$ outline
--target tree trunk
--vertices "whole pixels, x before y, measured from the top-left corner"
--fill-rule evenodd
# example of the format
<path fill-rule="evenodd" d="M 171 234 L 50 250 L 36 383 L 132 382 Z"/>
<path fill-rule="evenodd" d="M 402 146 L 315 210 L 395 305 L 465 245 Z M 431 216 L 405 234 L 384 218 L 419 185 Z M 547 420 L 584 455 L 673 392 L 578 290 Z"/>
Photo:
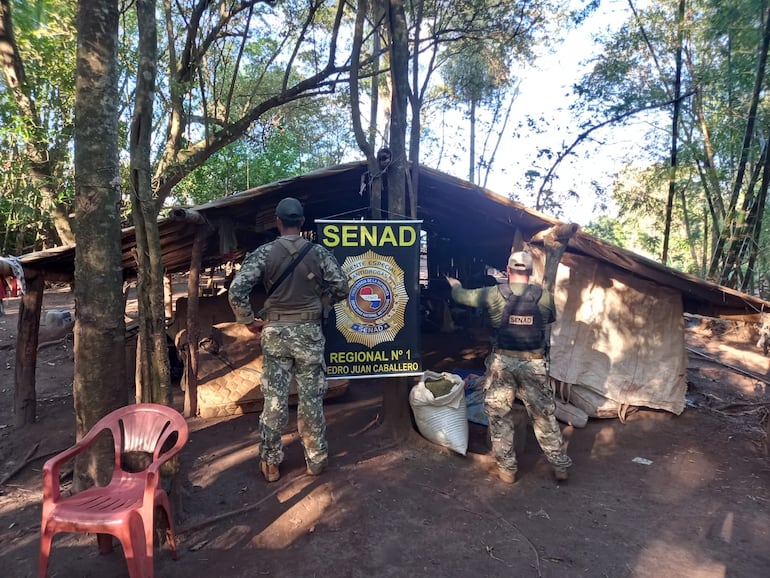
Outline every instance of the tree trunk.
<path fill-rule="evenodd" d="M 475 158 L 476 154 L 475 151 L 476 111 L 476 100 L 471 100 L 469 112 L 470 129 L 469 144 L 469 166 L 468 181 L 475 184 Z"/>
<path fill-rule="evenodd" d="M 390 0 L 388 15 L 388 30 L 390 41 L 390 51 L 392 90 L 390 144 L 392 160 L 388 170 L 388 218 L 403 219 L 406 213 L 406 119 L 408 84 L 408 40 L 404 7 L 401 0 Z M 399 440 L 405 439 L 412 430 L 411 414 L 408 399 L 410 379 L 405 377 L 395 377 L 386 382 L 383 393 L 383 425 L 392 438 Z"/>
<path fill-rule="evenodd" d="M 102 416 L 127 403 L 127 392 L 124 386 L 125 346 L 125 328 L 122 289 L 123 279 L 120 213 L 120 190 L 117 75 L 118 5 L 110 0 L 81 0 L 78 5 L 77 27 L 78 31 L 75 112 L 75 176 L 77 252 L 75 262 L 75 366 L 73 386 L 77 439 L 81 438 Z M 106 437 L 93 452 L 82 454 L 76 460 L 73 486 L 76 491 L 97 483 L 106 484 L 112 470 L 112 442 Z"/>
<path fill-rule="evenodd" d="M 132 210 L 136 234 L 137 248 L 135 255 L 137 262 L 137 291 L 139 322 L 139 332 L 137 342 L 138 357 L 142 362 L 137 373 L 142 378 L 136 389 L 142 393 L 138 401 L 169 405 L 171 401 L 168 349 L 165 329 L 164 276 L 160 247 L 160 238 L 157 223 L 157 214 L 152 194 L 151 171 L 151 146 L 153 103 L 157 65 L 157 40 L 155 16 L 155 2 L 151 0 L 138 0 L 136 5 L 139 36 L 139 52 L 134 113 L 131 127 L 130 154 L 131 158 Z"/>
<path fill-rule="evenodd" d="M 422 89 L 420 85 L 420 52 L 419 48 L 421 40 L 420 34 L 424 16 L 424 2 L 417 2 L 413 8 L 414 12 L 412 25 L 414 32 L 413 49 L 411 54 L 412 68 L 411 89 L 409 93 L 409 101 L 411 117 L 408 153 L 408 158 L 410 162 L 409 183 L 409 212 L 410 216 L 416 216 L 417 212 L 420 172 L 420 147 L 422 123 L 421 118 L 421 111 L 424 98 Z"/>
<path fill-rule="evenodd" d="M 677 162 L 679 121 L 681 105 L 680 97 L 681 93 L 682 60 L 685 7 L 685 0 L 679 0 L 677 27 L 677 39 L 676 68 L 674 94 L 674 106 L 672 120 L 671 163 L 669 177 L 669 186 L 665 214 L 664 236 L 661 261 L 665 266 L 668 261 L 668 254 L 673 206 L 676 190 Z"/>
<path fill-rule="evenodd" d="M 210 232 L 207 226 L 202 225 L 197 228 L 193 244 L 187 288 L 188 300 L 186 324 L 187 332 L 187 346 L 184 350 L 185 360 L 185 392 L 184 413 L 185 417 L 193 417 L 197 415 L 197 403 L 198 397 L 197 388 L 200 329 L 198 322 L 199 296 L 199 286 L 202 256 L 205 241 Z"/>
<path fill-rule="evenodd" d="M 576 234 L 579 228 L 577 224 L 565 224 L 552 227 L 538 233 L 531 238 L 530 242 L 542 242 L 545 249 L 545 258 L 542 284 L 552 295 L 554 291 L 556 276 L 557 276 L 558 266 L 571 238 Z"/>
<path fill-rule="evenodd" d="M 755 137 L 755 127 L 757 120 L 757 112 L 763 92 L 768 55 L 770 48 L 770 5 L 764 19 L 764 28 L 762 42 L 759 52 L 757 70 L 750 104 L 747 119 L 738 167 L 732 190 L 724 224 L 714 250 L 709 271 L 709 278 L 714 279 L 723 284 L 728 284 L 731 269 L 739 265 L 736 263 L 729 263 L 724 257 L 729 251 L 727 246 L 731 241 L 734 230 L 740 219 L 736 208 L 743 185 L 752 141 Z"/>
<path fill-rule="evenodd" d="M 408 79 L 408 39 L 403 0 L 390 0 L 390 7 L 388 15 L 390 43 L 390 53 L 392 88 L 390 143 L 392 160 L 388 170 L 388 209 L 391 218 L 403 219 L 406 214 L 406 139 L 407 99 L 409 90 Z"/>
<path fill-rule="evenodd" d="M 751 288 L 757 259 L 759 255 L 760 241 L 767 197 L 770 186 L 770 148 L 766 139 L 765 143 L 762 166 L 762 176 L 759 185 L 760 189 L 755 203 L 750 212 L 747 221 L 749 244 L 749 257 L 747 267 L 747 272 L 740 290 L 747 293 Z"/>
<path fill-rule="evenodd" d="M 351 68 L 349 80 L 351 100 L 351 116 L 355 138 L 358 146 L 367 159 L 368 173 L 365 177 L 370 199 L 370 216 L 374 219 L 381 219 L 382 199 L 382 185 L 383 173 L 377 161 L 374 150 L 373 136 L 376 132 L 376 118 L 372 118 L 368 134 L 364 130 L 361 122 L 359 88 L 359 64 L 364 32 L 364 25 L 370 6 L 367 0 L 358 0 L 351 60 Z M 376 114 L 377 106 L 377 92 L 373 86 L 370 95 L 372 99 L 370 114 Z M 378 4 L 373 7 L 376 13 L 382 9 Z M 378 78 L 375 74 L 373 81 L 374 85 L 378 85 Z M 379 41 L 374 41 L 376 47 Z M 372 35 L 377 38 L 377 34 Z"/>

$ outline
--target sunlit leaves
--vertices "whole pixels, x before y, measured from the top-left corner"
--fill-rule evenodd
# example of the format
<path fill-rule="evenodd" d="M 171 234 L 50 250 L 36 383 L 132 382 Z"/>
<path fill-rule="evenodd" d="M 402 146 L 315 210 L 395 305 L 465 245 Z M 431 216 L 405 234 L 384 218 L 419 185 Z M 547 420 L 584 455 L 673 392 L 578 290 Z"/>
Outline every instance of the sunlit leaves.
<path fill-rule="evenodd" d="M 724 218 L 735 219 L 725 225 L 738 231 L 746 213 L 740 210 L 733 215 L 724 215 L 739 175 L 739 163 L 745 151 L 746 175 L 757 174 L 770 118 L 770 103 L 764 95 L 757 112 L 757 132 L 749 135 L 749 147 L 744 151 L 746 131 L 767 7 L 761 0 L 693 0 L 687 2 L 683 32 L 684 50 L 683 93 L 693 93 L 682 101 L 682 114 L 679 131 L 676 197 L 671 245 L 673 264 L 681 269 L 704 274 L 704 264 L 709 262 L 713 248 L 711 235 L 720 233 Z M 674 64 L 677 33 L 676 0 L 662 2 L 651 2 L 629 19 L 616 35 L 603 38 L 604 52 L 591 71 L 576 88 L 582 100 L 576 110 L 587 125 L 655 102 L 666 103 L 673 97 Z M 626 122 L 643 120 L 649 123 L 648 136 L 643 143 L 651 160 L 647 169 L 633 174 L 645 177 L 634 180 L 629 172 L 615 185 L 615 200 L 622 208 L 626 227 L 656 231 L 650 238 L 657 238 L 662 229 L 666 190 L 668 186 L 671 125 L 671 107 L 666 104 L 655 114 L 627 117 Z M 741 183 L 736 206 L 753 208 L 747 177 Z M 747 259 L 748 252 L 725 251 L 725 257 Z M 730 271 L 736 264 L 722 263 L 719 270 Z M 755 245 L 738 238 L 747 248 Z"/>
<path fill-rule="evenodd" d="M 71 176 L 71 138 L 73 122 L 75 43 L 74 2 L 43 0 L 28 2 L 10 0 L 7 5 L 10 9 L 21 74 L 8 84 L 0 82 L 0 163 L 4 168 L 0 184 L 0 238 L 6 250 L 16 252 L 49 246 L 57 242 L 50 215 L 51 203 L 59 201 L 65 209 L 72 199 Z M 44 184 L 48 197 L 41 196 L 40 189 Z M 32 173 L 37 177 L 36 182 L 29 178 Z"/>

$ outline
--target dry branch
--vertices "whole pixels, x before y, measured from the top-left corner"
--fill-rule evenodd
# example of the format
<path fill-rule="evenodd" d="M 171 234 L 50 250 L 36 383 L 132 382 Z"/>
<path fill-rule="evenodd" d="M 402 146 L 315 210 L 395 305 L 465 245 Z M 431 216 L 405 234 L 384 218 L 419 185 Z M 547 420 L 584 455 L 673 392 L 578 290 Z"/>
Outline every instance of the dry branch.
<path fill-rule="evenodd" d="M 348 437 L 355 437 L 364 433 L 373 427 L 380 425 L 380 417 L 379 412 L 369 423 L 359 430 L 348 435 Z"/>
<path fill-rule="evenodd" d="M 715 358 L 690 347 L 686 347 L 687 350 L 708 360 L 741 374 L 766 384 L 770 384 L 770 380 L 765 377 L 739 367 L 725 363 L 716 358 Z"/>

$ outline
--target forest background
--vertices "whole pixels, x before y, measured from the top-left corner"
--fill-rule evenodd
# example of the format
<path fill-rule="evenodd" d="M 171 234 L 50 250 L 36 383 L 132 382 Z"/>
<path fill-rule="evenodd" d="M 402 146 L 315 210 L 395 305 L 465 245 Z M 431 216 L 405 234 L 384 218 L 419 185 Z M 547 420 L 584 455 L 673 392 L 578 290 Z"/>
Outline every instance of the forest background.
<path fill-rule="evenodd" d="M 505 169 L 507 190 L 495 190 L 542 212 L 567 220 L 575 203 L 595 208 L 585 231 L 683 271 L 767 298 L 770 293 L 765 205 L 770 179 L 770 102 L 766 75 L 770 32 L 769 0 L 683 0 L 624 4 L 619 25 L 590 30 L 586 23 L 608 0 L 549 0 L 530 2 L 389 0 L 371 1 L 128 0 L 116 4 L 106 0 L 0 0 L 0 164 L 0 253 L 14 255 L 77 241 L 79 258 L 76 268 L 75 298 L 81 313 L 74 387 L 90 405 L 78 408 L 78 428 L 85 429 L 121 399 L 98 383 L 110 383 L 106 369 L 122 365 L 114 336 L 122 332 L 122 280 L 117 273 L 120 227 L 136 226 L 140 263 L 138 284 L 142 347 L 147 347 L 147 401 L 167 399 L 168 380 L 156 221 L 170 205 L 200 203 L 286 177 L 364 156 L 377 173 L 377 151 L 388 146 L 393 158 L 386 170 L 404 173 L 407 161 L 443 170 L 487 187 L 498 166 Z M 557 105 L 571 113 L 566 125 L 555 126 L 547 108 L 532 114 L 516 109 L 524 79 L 541 58 L 576 30 L 590 35 L 595 47 L 584 70 Z M 565 177 L 568 167 L 594 166 L 615 155 L 609 131 L 634 126 L 639 139 L 611 179 L 579 190 Z M 398 203 L 389 209 L 395 216 L 414 212 Z M 527 165 L 510 161 L 521 157 L 532 159 Z M 535 137 L 555 133 L 551 143 Z"/>

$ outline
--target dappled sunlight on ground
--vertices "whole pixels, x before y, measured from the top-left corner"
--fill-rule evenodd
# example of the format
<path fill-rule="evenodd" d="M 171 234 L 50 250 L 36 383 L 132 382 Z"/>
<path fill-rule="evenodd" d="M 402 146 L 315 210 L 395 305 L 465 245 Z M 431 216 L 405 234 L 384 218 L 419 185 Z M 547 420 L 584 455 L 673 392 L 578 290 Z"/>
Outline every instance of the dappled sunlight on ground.
<path fill-rule="evenodd" d="M 298 501 L 294 501 L 300 489 L 292 491 L 290 496 L 278 497 L 281 503 L 289 502 L 292 506 L 289 507 L 254 539 L 253 544 L 263 548 L 271 548 L 278 549 L 286 547 L 296 540 L 301 535 L 314 532 L 316 524 L 321 521 L 327 522 L 325 515 L 327 510 L 335 505 L 333 493 L 330 488 L 330 483 L 313 489 Z M 313 481 L 309 481 L 300 490 L 304 491 Z"/>
<path fill-rule="evenodd" d="M 641 551 L 636 564 L 631 567 L 633 578 L 659 578 L 663 576 L 685 576 L 689 578 L 724 578 L 729 574 L 726 565 L 710 558 L 708 553 L 699 551 L 686 543 L 671 542 L 653 539 Z"/>
<path fill-rule="evenodd" d="M 595 435 L 591 453 L 591 458 L 595 459 L 604 457 L 608 455 L 612 455 L 617 449 L 616 431 L 610 426 L 606 427 L 602 427 Z"/>
<path fill-rule="evenodd" d="M 296 431 L 296 409 L 292 409 L 284 438 L 286 455 L 279 482 L 267 485 L 258 471 L 258 413 L 214 419 L 190 418 L 191 437 L 181 456 L 181 471 L 174 488 L 180 558 L 173 562 L 166 546 L 155 545 L 155 576 L 166 578 L 228 578 L 338 576 L 345 578 L 508 576 L 643 578 L 716 578 L 765 576 L 770 565 L 770 463 L 763 449 L 768 402 L 765 383 L 703 358 L 690 356 L 687 375 L 689 403 L 681 415 L 642 409 L 626 419 L 591 419 L 584 428 L 562 426 L 574 464 L 567 483 L 557 483 L 529 428 L 514 486 L 499 481 L 486 442 L 486 427 L 470 423 L 469 455 L 459 456 L 415 437 L 395 443 L 378 424 L 383 419 L 382 394 L 388 380 L 354 380 L 346 394 L 325 404 L 331 457 L 328 469 L 317 479 L 306 475 L 303 454 Z M 10 418 L 13 351 L 0 351 L 10 366 L 0 402 L 0 474 L 21 468 L 0 490 L 0 577 L 27 578 L 36 575 L 40 512 L 40 470 L 44 456 L 67 446 L 74 439 L 70 361 L 63 350 L 47 349 L 38 371 L 52 393 L 38 399 L 39 423 L 16 431 Z M 93 536 L 62 534 L 55 539 L 49 576 L 80 578 L 127 578 L 122 548 L 108 556 L 100 556 Z M 459 333 L 428 336 L 424 352 L 426 367 L 436 371 L 482 370 L 487 346 Z M 754 343 L 720 342 L 718 336 L 699 334 L 700 343 L 718 356 L 725 345 L 730 353 L 724 359 L 761 369 L 768 358 L 752 359 Z M 38 442 L 40 451 L 27 462 L 25 458 Z"/>
<path fill-rule="evenodd" d="M 206 487 L 216 482 L 222 471 L 242 464 L 247 461 L 251 461 L 256 465 L 258 458 L 259 446 L 254 444 L 247 445 L 249 446 L 228 450 L 223 450 L 222 455 L 213 455 L 206 459 L 201 459 L 197 461 L 195 473 L 195 477 L 191 478 L 191 482 L 196 486 Z"/>
<path fill-rule="evenodd" d="M 698 449 L 692 448 L 677 448 L 675 452 L 664 457 L 664 466 L 659 476 L 661 480 L 666 479 L 668 485 L 655 484 L 656 490 L 660 499 L 674 501 L 685 499 L 687 495 L 693 491 L 718 480 L 719 472 L 718 467 L 711 458 Z"/>

